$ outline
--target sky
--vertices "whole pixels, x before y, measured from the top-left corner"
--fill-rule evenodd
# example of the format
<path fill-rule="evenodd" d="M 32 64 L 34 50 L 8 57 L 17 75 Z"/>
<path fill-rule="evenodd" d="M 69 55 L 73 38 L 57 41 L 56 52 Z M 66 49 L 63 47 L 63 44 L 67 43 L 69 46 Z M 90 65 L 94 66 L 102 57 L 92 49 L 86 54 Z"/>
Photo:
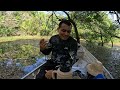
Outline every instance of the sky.
<path fill-rule="evenodd" d="M 109 18 L 111 18 L 113 20 L 117 20 L 117 18 L 115 14 L 111 15 L 112 14 L 108 14 Z"/>
<path fill-rule="evenodd" d="M 64 12 L 60 11 L 56 11 L 56 14 L 58 14 L 62 15 L 66 17 L 66 14 Z M 48 13 L 53 11 L 47 11 L 49 12 L 45 11 L 41 11 L 39 12 L 43 12 L 47 14 Z"/>

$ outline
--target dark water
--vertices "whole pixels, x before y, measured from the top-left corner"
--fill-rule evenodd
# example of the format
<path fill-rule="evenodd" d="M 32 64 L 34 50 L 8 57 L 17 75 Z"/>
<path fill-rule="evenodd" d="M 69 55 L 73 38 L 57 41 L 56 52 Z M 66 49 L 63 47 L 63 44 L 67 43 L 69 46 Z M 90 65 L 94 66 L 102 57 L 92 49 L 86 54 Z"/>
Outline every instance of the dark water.
<path fill-rule="evenodd" d="M 99 46 L 91 45 L 87 45 L 83 44 L 83 46 L 85 46 L 95 57 L 103 63 L 103 64 L 108 70 L 115 79 L 120 79 L 120 46 L 115 46 L 111 48 L 110 46 L 103 47 Z"/>

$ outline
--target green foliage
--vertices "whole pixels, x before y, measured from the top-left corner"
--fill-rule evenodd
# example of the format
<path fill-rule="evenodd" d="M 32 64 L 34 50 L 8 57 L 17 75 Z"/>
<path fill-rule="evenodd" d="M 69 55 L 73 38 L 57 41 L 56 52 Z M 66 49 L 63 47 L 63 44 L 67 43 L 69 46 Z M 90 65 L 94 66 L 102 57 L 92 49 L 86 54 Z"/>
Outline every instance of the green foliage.
<path fill-rule="evenodd" d="M 71 13 L 71 17 L 76 21 L 78 27 L 78 31 L 79 29 L 83 29 L 80 33 L 79 31 L 79 36 L 80 34 L 82 38 L 83 38 L 88 42 L 100 43 L 107 43 L 113 39 L 113 36 L 118 35 L 116 32 L 118 27 L 116 27 L 116 25 L 112 23 L 112 22 L 108 17 L 108 16 L 105 11 L 81 11 L 77 12 L 79 11 L 75 11 Z"/>
<path fill-rule="evenodd" d="M 52 11 L 47 14 L 43 13 L 45 12 L 31 11 L 1 11 L 0 14 L 0 36 L 9 36 L 26 35 L 34 35 L 47 36 L 57 34 L 57 30 L 58 24 L 60 22 L 57 20 L 65 17 L 56 13 L 58 12 L 55 11 L 56 15 L 52 12 Z M 106 11 L 70 11 L 69 13 L 71 17 L 75 22 L 77 26 L 79 36 L 82 38 L 86 39 L 86 40 L 91 42 L 106 43 L 112 40 L 115 36 L 119 36 L 120 32 L 119 30 L 120 28 L 117 24 L 114 23 L 109 19 L 107 14 Z M 77 37 L 73 29 L 71 34 L 73 37 Z M 57 15 L 57 17 L 55 16 Z"/>
<path fill-rule="evenodd" d="M 16 54 L 17 59 L 18 58 L 22 58 L 20 57 L 24 58 L 28 58 L 32 56 L 38 55 L 39 53 L 38 54 L 39 50 L 39 49 L 30 45 L 23 45 L 19 47 L 19 51 L 20 50 L 18 54 Z"/>
<path fill-rule="evenodd" d="M 36 57 L 39 56 L 39 48 L 34 46 L 35 45 L 25 44 L 20 44 L 22 45 L 18 44 L 14 44 L 11 42 L 9 43 L 1 43 L 0 46 L 0 54 L 1 60 L 5 58 L 12 59 L 17 59 L 15 60 L 19 59 L 22 61 L 19 61 L 25 65 L 31 64 L 35 63 L 35 58 L 32 57 Z"/>
<path fill-rule="evenodd" d="M 12 36 L 16 34 L 16 30 L 8 27 L 0 27 L 0 37 L 5 36 Z"/>

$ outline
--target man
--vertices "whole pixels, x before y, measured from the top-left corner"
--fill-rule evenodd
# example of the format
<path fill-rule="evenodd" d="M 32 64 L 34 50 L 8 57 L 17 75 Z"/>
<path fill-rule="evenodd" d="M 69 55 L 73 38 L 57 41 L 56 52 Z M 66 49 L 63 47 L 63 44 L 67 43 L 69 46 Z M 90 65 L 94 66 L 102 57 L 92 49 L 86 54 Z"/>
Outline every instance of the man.
<path fill-rule="evenodd" d="M 51 54 L 49 53 L 52 52 L 51 57 L 51 59 L 50 60 L 46 60 L 48 61 L 40 68 L 40 72 L 37 74 L 36 79 L 51 79 L 52 77 L 52 71 L 58 68 L 57 67 L 57 66 L 62 65 L 69 67 L 73 67 L 72 66 L 76 61 L 77 50 L 78 46 L 77 45 L 77 41 L 70 36 L 71 31 L 72 27 L 72 26 L 69 20 L 62 20 L 59 24 L 58 31 L 58 35 L 55 35 L 50 38 L 49 43 L 49 47 L 48 45 L 44 39 L 40 40 L 40 50 L 43 54 L 47 55 Z M 64 67 L 64 71 L 67 71 L 67 67 L 66 70 Z"/>

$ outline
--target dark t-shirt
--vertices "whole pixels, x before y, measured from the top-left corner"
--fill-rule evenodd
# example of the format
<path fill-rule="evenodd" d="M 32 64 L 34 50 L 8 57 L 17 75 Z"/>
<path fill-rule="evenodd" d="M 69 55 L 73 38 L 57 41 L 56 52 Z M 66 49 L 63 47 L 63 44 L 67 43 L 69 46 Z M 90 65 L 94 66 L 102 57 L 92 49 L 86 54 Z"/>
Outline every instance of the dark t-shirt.
<path fill-rule="evenodd" d="M 77 45 L 77 41 L 70 36 L 67 40 L 63 40 L 58 36 L 60 35 L 55 35 L 51 37 L 49 41 L 50 48 L 49 46 L 49 48 L 44 50 L 45 51 L 41 51 L 42 53 L 46 55 L 50 54 L 50 53 L 52 50 L 51 59 L 54 63 L 60 64 L 61 63 L 63 59 L 67 59 L 62 62 L 66 61 L 64 62 L 69 64 L 67 65 L 72 65 L 76 62 L 77 50 L 78 46 Z"/>

